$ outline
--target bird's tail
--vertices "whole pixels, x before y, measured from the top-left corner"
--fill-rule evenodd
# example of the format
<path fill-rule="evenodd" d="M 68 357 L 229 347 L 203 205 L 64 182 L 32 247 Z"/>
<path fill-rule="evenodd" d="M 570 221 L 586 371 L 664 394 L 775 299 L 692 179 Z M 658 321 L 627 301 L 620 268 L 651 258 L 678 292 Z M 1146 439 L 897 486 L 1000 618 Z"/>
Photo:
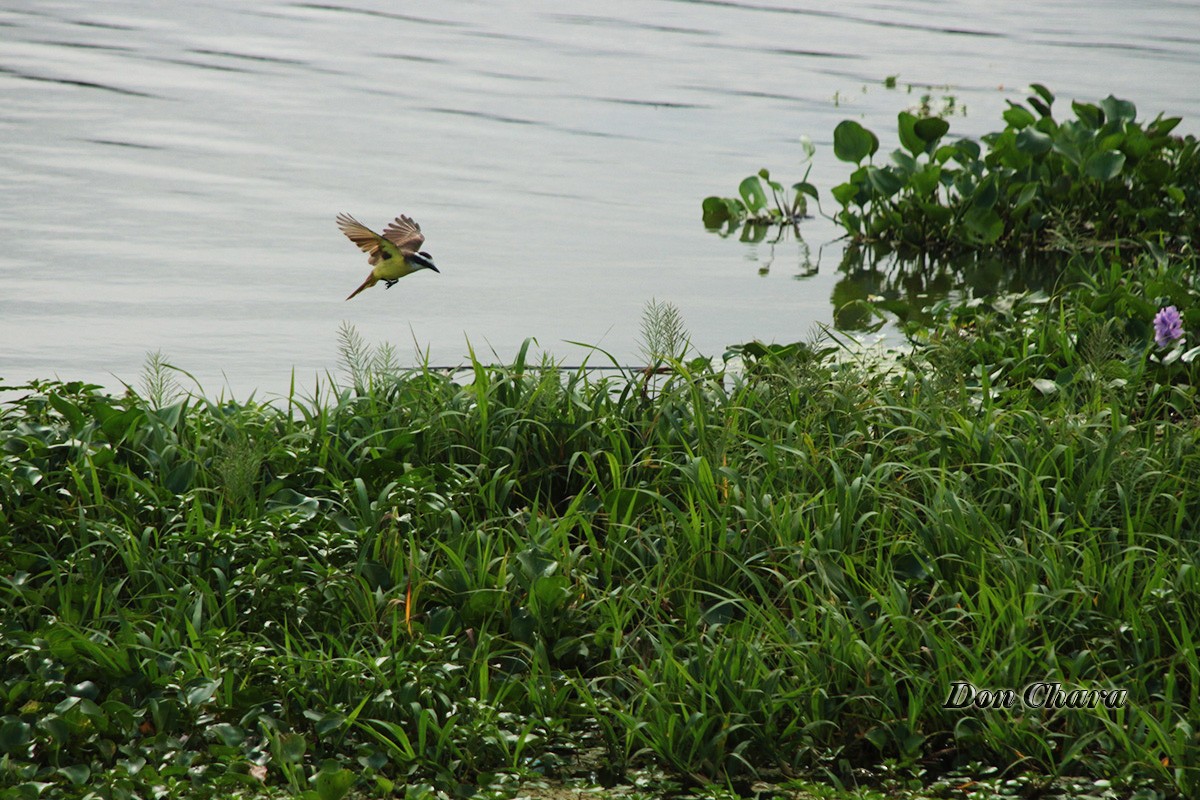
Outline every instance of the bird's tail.
<path fill-rule="evenodd" d="M 366 289 L 372 287 L 378 282 L 378 280 L 373 271 L 360 286 L 345 299 L 347 300 L 351 299 L 355 296 Z"/>

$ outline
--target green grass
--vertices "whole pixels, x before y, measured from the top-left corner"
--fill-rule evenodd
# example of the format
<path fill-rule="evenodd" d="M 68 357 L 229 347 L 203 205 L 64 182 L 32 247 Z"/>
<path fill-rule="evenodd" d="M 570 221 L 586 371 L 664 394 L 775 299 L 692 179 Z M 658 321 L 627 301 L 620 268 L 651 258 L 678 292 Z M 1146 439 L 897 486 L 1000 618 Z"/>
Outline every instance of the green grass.
<path fill-rule="evenodd" d="M 1195 647 L 1200 616 L 1200 428 L 1195 361 L 1167 358 L 1146 339 L 1146 320 L 1119 313 L 1123 296 L 1088 283 L 1052 300 L 1036 296 L 939 310 L 910 353 L 878 365 L 812 347 L 744 348 L 745 368 L 724 373 L 699 360 L 609 379 L 519 359 L 456 379 L 424 368 L 405 372 L 343 330 L 347 381 L 272 402 L 213 400 L 179 390 L 156 355 L 140 391 L 114 397 L 86 384 L 42 382 L 23 387 L 0 415 L 0 778 L 15 797 L 279 794 L 317 797 L 458 795 L 524 778 L 623 780 L 656 768 L 668 787 L 726 786 L 746 793 L 752 779 L 818 778 L 837 786 L 941 786 L 940 797 L 975 779 L 1019 777 L 1019 797 L 1104 777 L 1125 794 L 1191 796 L 1200 788 L 1200 662 Z M 951 681 L 1012 690 L 1037 680 L 1130 692 L 1125 709 L 943 710 Z M 1175 286 L 1196 266 L 1176 264 Z"/>

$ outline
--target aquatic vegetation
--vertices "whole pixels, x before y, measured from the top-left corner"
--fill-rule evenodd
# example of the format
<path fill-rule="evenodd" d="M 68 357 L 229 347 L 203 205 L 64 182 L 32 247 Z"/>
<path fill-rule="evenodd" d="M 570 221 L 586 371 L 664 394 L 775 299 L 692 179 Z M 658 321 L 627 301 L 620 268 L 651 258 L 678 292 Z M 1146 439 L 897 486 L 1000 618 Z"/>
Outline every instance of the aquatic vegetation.
<path fill-rule="evenodd" d="M 849 782 L 870 775 L 985 777 L 994 766 L 1043 788 L 1062 775 L 1102 776 L 1120 786 L 1194 793 L 1200 784 L 1200 747 L 1179 728 L 1200 713 L 1195 693 L 1182 690 L 1196 673 L 1197 531 L 1200 473 L 1200 361 L 1152 359 L 1153 316 L 1126 302 L 1191 266 L 1172 261 L 1122 284 L 1078 282 L 1065 297 L 1024 297 L 941 305 L 910 331 L 914 349 L 872 364 L 827 342 L 732 347 L 724 365 L 680 360 L 688 341 L 682 319 L 665 303 L 648 310 L 644 343 L 660 367 L 652 393 L 639 373 L 607 378 L 518 359 L 503 367 L 472 362 L 465 381 L 424 368 L 395 372 L 348 327 L 340 335 L 349 381 L 271 404 L 166 392 L 112 396 L 84 383 L 39 382 L 22 387 L 0 416 L 0 787 L 36 797 L 269 794 L 330 798 L 410 792 L 418 796 L 598 774 L 619 782 L 640 769 L 662 769 L 677 784 L 745 783 L 757 776 L 804 774 Z M 964 712 L 942 708 L 949 680 L 1019 690 L 1033 680 L 1131 693 L 1125 709 Z"/>
<path fill-rule="evenodd" d="M 791 186 L 791 194 L 778 182 L 771 179 L 769 170 L 765 168 L 743 180 L 738 187 L 739 197 L 709 196 L 702 203 L 702 216 L 705 226 L 712 230 L 724 230 L 726 235 L 733 232 L 743 222 L 747 223 L 747 228 L 789 224 L 794 225 L 807 215 L 807 199 L 818 199 L 817 189 L 808 181 L 815 145 L 805 136 L 800 142 L 805 156 L 802 163 L 808 162 L 809 166 L 801 180 Z M 764 184 L 770 191 L 769 199 Z"/>
<path fill-rule="evenodd" d="M 1133 103 L 1110 96 L 1097 104 L 1073 102 L 1074 119 L 1056 120 L 1053 113 L 1054 94 L 1036 83 L 1025 104 L 1009 101 L 1004 129 L 984 136 L 981 143 L 968 138 L 946 142 L 949 125 L 944 119 L 900 112 L 897 123 L 901 147 L 890 153 L 890 164 L 875 164 L 878 138 L 855 121 L 844 121 L 833 132 L 836 157 L 857 167 L 847 180 L 830 191 L 842 208 L 833 217 L 854 238 L 916 247 L 935 252 L 988 246 L 1034 248 L 1067 252 L 1109 247 L 1141 247 L 1146 240 L 1165 250 L 1191 250 L 1200 225 L 1200 147 L 1195 137 L 1171 134 L 1181 119 L 1160 115 L 1150 122 L 1139 122 Z"/>
<path fill-rule="evenodd" d="M 1070 120 L 1054 118 L 1054 93 L 1039 83 L 1024 103 L 1009 101 L 1002 130 L 980 137 L 949 140 L 950 123 L 926 106 L 897 114 L 898 147 L 877 164 L 879 137 L 854 119 L 841 122 L 833 132 L 833 149 L 837 159 L 855 165 L 854 172 L 829 192 L 840 207 L 832 216 L 854 242 L 915 250 L 937 257 L 981 248 L 1072 253 L 1108 248 L 1127 250 L 1149 247 L 1165 252 L 1193 252 L 1200 229 L 1200 140 L 1172 133 L 1182 119 L 1161 114 L 1149 121 L 1139 121 L 1134 103 L 1109 96 L 1097 104 L 1075 101 Z M 731 233 L 742 220 L 758 225 L 794 222 L 819 191 L 806 180 L 793 186 L 795 197 L 791 204 L 782 201 L 782 187 L 768 180 L 776 205 L 771 209 L 758 178 L 769 179 L 764 169 L 738 187 L 741 198 L 706 197 L 702 205 L 705 226 Z M 806 144 L 806 157 L 812 159 L 811 144 Z"/>

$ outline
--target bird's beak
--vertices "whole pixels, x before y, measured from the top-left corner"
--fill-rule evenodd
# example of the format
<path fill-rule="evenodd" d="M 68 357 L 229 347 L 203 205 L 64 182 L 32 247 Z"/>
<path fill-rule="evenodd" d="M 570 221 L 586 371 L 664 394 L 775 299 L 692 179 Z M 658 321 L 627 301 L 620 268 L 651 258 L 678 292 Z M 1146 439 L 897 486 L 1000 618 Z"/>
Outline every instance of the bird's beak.
<path fill-rule="evenodd" d="M 432 269 L 431 270 L 440 274 L 440 270 L 431 262 L 429 262 L 428 267 L 428 269 Z"/>

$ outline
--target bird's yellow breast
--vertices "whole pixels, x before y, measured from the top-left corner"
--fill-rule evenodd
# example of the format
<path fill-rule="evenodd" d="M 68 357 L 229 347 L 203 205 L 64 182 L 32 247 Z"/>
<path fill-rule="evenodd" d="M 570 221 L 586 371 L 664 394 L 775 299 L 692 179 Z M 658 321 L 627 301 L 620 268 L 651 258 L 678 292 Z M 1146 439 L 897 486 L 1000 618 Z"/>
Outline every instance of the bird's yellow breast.
<path fill-rule="evenodd" d="M 394 256 L 387 259 L 380 259 L 374 267 L 373 274 L 378 278 L 382 280 L 391 280 L 403 277 L 417 270 L 402 256 Z"/>

